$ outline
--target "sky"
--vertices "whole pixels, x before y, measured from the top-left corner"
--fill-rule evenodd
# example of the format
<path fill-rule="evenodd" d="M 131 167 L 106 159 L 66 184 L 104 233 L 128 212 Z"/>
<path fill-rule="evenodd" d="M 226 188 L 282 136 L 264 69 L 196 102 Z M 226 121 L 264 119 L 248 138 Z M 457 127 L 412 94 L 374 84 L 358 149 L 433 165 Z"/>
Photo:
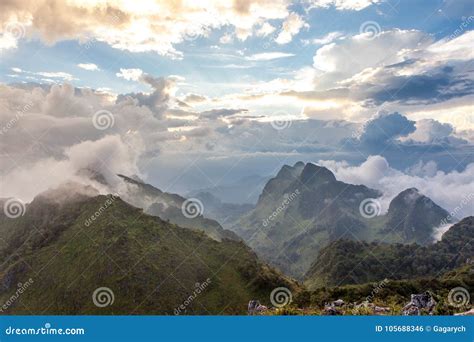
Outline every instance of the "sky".
<path fill-rule="evenodd" d="M 300 161 L 324 164 L 344 180 L 369 185 L 389 193 L 415 186 L 451 211 L 474 192 L 474 116 L 473 109 L 474 77 L 474 3 L 468 0 L 320 0 L 148 1 L 8 0 L 0 3 L 0 155 L 2 183 L 1 197 L 16 196 L 28 202 L 37 193 L 78 175 L 78 170 L 89 168 L 101 171 L 113 182 L 115 173 L 135 174 L 167 191 L 185 193 L 191 190 L 234 182 L 246 176 L 275 174 L 282 165 Z M 474 214 L 474 203 L 463 204 L 465 214 Z"/>

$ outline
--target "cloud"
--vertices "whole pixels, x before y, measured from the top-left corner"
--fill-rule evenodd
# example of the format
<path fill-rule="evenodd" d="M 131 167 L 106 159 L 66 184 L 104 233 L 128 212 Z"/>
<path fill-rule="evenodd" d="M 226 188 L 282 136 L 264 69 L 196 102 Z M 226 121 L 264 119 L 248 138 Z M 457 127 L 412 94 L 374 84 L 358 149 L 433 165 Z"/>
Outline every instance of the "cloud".
<path fill-rule="evenodd" d="M 296 34 L 298 34 L 303 27 L 308 27 L 308 25 L 301 16 L 295 13 L 291 13 L 285 20 L 282 25 L 282 28 L 275 40 L 276 43 L 281 45 L 289 43 Z"/>
<path fill-rule="evenodd" d="M 310 40 L 306 40 L 303 42 L 308 43 L 320 45 L 325 45 L 331 43 L 335 40 L 342 37 L 343 35 L 343 33 L 342 32 L 334 31 L 332 32 L 330 32 L 324 36 L 323 37 L 317 38 Z"/>
<path fill-rule="evenodd" d="M 433 118 L 441 122 L 453 125 L 457 135 L 466 137 L 473 136 L 468 130 L 474 130 L 474 118 L 472 114 L 472 103 L 474 96 L 474 71 L 470 68 L 473 58 L 467 42 L 472 40 L 474 30 L 467 32 L 451 40 L 442 39 L 435 42 L 433 36 L 416 30 L 407 30 L 394 29 L 380 32 L 369 39 L 363 34 L 345 37 L 324 45 L 317 50 L 314 56 L 312 69 L 305 68 L 294 75 L 308 75 L 301 79 L 278 79 L 287 85 L 286 89 L 280 89 L 279 96 L 291 96 L 306 115 L 316 118 L 335 118 L 361 122 L 366 121 L 378 107 L 382 107 L 388 111 L 403 111 L 411 119 Z"/>
<path fill-rule="evenodd" d="M 100 70 L 98 66 L 96 64 L 90 63 L 81 63 L 77 64 L 77 66 L 82 69 L 90 71 L 96 71 Z"/>
<path fill-rule="evenodd" d="M 107 95 L 86 88 L 78 89 L 67 84 L 38 87 L 32 86 L 20 88 L 12 86 L 0 85 L 0 131 L 1 137 L 0 141 L 2 172 L 2 196 L 16 196 L 28 201 L 37 193 L 72 178 L 82 168 L 91 168 L 101 172 L 112 181 L 114 173 L 120 170 L 127 174 L 138 172 L 138 157 L 146 155 L 151 158 L 157 151 L 160 132 L 167 132 L 167 123 L 157 118 L 157 112 L 167 109 L 169 99 L 164 88 L 158 88 L 159 83 L 166 84 L 166 80 L 148 80 L 156 87 L 155 91 L 140 101 L 132 96 L 125 96 L 115 101 Z M 104 115 L 103 121 L 109 119 L 109 123 L 101 127 L 96 115 Z M 150 108 L 141 102 L 155 105 Z"/>
<path fill-rule="evenodd" d="M 162 55 L 178 58 L 182 56 L 181 52 L 176 50 L 176 46 L 186 40 L 209 36 L 210 31 L 227 26 L 232 27 L 237 38 L 243 40 L 254 34 L 254 26 L 263 24 L 269 20 L 284 20 L 289 14 L 287 9 L 289 2 L 285 0 L 252 0 L 229 2 L 212 1 L 206 3 L 167 1 L 130 3 L 125 1 L 109 2 L 100 2 L 54 1 L 52 5 L 49 0 L 14 0 L 0 3 L 0 28 L 13 19 L 23 29 L 25 38 L 35 36 L 50 44 L 63 40 L 74 39 L 82 41 L 95 41 L 104 42 L 115 48 L 135 52 L 154 51 Z M 0 39 L 0 46 L 4 48 L 14 48 L 18 39 L 7 32 L 2 32 Z"/>
<path fill-rule="evenodd" d="M 454 131 L 452 125 L 444 123 L 441 123 L 433 119 L 424 119 L 416 122 L 416 130 L 409 135 L 406 139 L 410 139 L 421 142 L 432 142 L 441 140 L 450 136 Z"/>
<path fill-rule="evenodd" d="M 52 78 L 57 78 L 68 81 L 74 80 L 76 79 L 77 81 L 77 78 L 74 78 L 71 74 L 64 72 L 38 72 L 34 73 L 34 74 L 45 77 Z"/>
<path fill-rule="evenodd" d="M 353 133 L 359 125 L 341 120 L 323 121 L 291 116 L 291 125 L 278 132 L 268 117 L 260 112 L 248 111 L 242 107 L 232 107 L 233 99 L 225 106 L 211 98 L 192 93 L 175 98 L 176 78 L 156 77 L 145 74 L 138 80 L 150 87 L 150 91 L 122 94 L 112 97 L 105 93 L 85 88 L 79 89 L 67 84 L 50 86 L 30 84 L 0 85 L 0 149 L 4 152 L 0 156 L 2 182 L 10 184 L 4 196 L 19 196 L 26 201 L 37 192 L 75 174 L 81 168 L 109 168 L 110 175 L 118 169 L 139 174 L 149 181 L 163 187 L 174 186 L 184 191 L 196 185 L 196 175 L 204 171 L 210 182 L 227 181 L 249 174 L 270 174 L 283 163 L 301 160 L 344 160 L 351 164 L 358 163 L 372 152 L 370 144 L 358 142 L 353 149 L 347 140 L 354 142 Z M 383 156 L 393 169 L 405 170 L 409 176 L 430 177 L 440 172 L 451 173 L 454 166 L 451 154 L 460 160 L 458 173 L 472 160 L 472 150 L 467 149 L 466 144 L 451 142 L 452 135 L 442 138 L 448 132 L 440 129 L 436 123 L 415 125 L 412 121 L 397 113 L 378 115 L 360 130 L 364 141 L 375 141 Z M 94 125 L 94 117 L 103 111 L 114 119 L 103 131 Z M 183 107 L 179 101 L 186 100 L 200 108 Z M 432 135 L 433 142 L 418 141 L 427 134 Z M 225 172 L 235 164 L 240 164 L 230 174 Z M 189 167 L 189 160 L 200 160 L 195 165 Z M 120 162 L 108 161 L 108 155 Z M 430 127 L 436 132 L 427 133 Z M 87 156 L 84 151 L 93 151 Z M 405 123 L 409 129 L 402 129 Z M 178 181 L 174 178 L 183 175 Z M 42 177 L 52 178 L 43 181 Z"/>
<path fill-rule="evenodd" d="M 27 167 L 16 168 L 13 172 L 5 174 L 2 184 L 2 195 L 16 197 L 28 202 L 37 194 L 51 188 L 55 188 L 67 181 L 77 181 L 82 183 L 91 184 L 96 188 L 106 192 L 111 192 L 99 184 L 82 177 L 78 171 L 86 169 L 94 170 L 102 174 L 111 185 L 117 185 L 116 173 L 134 174 L 138 172 L 136 165 L 136 158 L 139 151 L 132 149 L 117 136 L 105 136 L 104 138 L 94 141 L 87 141 L 73 145 L 64 150 L 64 156 L 61 160 L 49 157 L 40 160 Z"/>
<path fill-rule="evenodd" d="M 434 228 L 432 236 L 434 242 L 439 241 L 441 240 L 443 235 L 448 231 L 453 224 L 443 224 L 439 226 Z"/>
<path fill-rule="evenodd" d="M 219 42 L 222 44 L 229 44 L 233 42 L 233 38 L 234 39 L 232 34 L 228 34 L 228 33 L 224 35 L 219 39 Z"/>
<path fill-rule="evenodd" d="M 260 53 L 248 56 L 245 59 L 252 61 L 265 61 L 290 57 L 292 57 L 296 55 L 291 53 L 277 52 L 268 52 L 266 53 Z"/>
<path fill-rule="evenodd" d="M 182 99 L 185 103 L 189 103 L 193 104 L 203 102 L 207 100 L 207 97 L 202 95 L 190 93 L 191 94 L 185 94 L 187 95 L 183 98 Z"/>
<path fill-rule="evenodd" d="M 215 119 L 221 117 L 225 117 L 243 113 L 248 111 L 245 109 L 214 109 L 206 111 L 205 111 L 200 114 L 201 118 Z"/>
<path fill-rule="evenodd" d="M 260 37 L 265 37 L 273 33 L 276 29 L 276 28 L 267 22 L 264 22 L 257 30 L 256 35 Z"/>
<path fill-rule="evenodd" d="M 124 68 L 120 68 L 120 72 L 115 74 L 117 77 L 122 78 L 126 80 L 133 81 L 137 81 L 142 77 L 143 73 L 143 71 L 141 69 L 135 68 L 128 69 Z"/>
<path fill-rule="evenodd" d="M 381 0 L 309 0 L 311 6 L 315 8 L 328 8 L 333 7 L 338 10 L 350 10 L 359 11 L 364 9 L 370 6 L 381 2 Z"/>
<path fill-rule="evenodd" d="M 398 113 L 390 113 L 390 114 L 381 112 L 365 124 L 362 134 L 357 138 L 363 143 L 369 145 L 382 145 L 397 138 L 405 136 L 415 131 L 415 122 L 409 120 L 404 116 Z"/>
<path fill-rule="evenodd" d="M 17 74 L 22 74 L 26 79 L 38 81 L 45 80 L 44 78 L 46 78 L 52 82 L 79 80 L 71 74 L 66 72 L 62 72 L 40 71 L 36 72 L 25 70 L 15 67 L 10 69 Z"/>
<path fill-rule="evenodd" d="M 317 50 L 313 60 L 313 64 L 315 68 L 325 72 L 331 73 L 335 80 L 341 80 L 353 76 L 367 68 L 372 68 L 378 66 L 388 65 L 404 61 L 404 54 L 413 49 L 421 49 L 428 46 L 432 39 L 426 34 L 422 32 L 414 30 L 401 30 L 395 29 L 388 31 L 383 31 L 379 33 L 371 39 L 367 39 L 364 35 L 357 35 L 325 45 Z"/>
<path fill-rule="evenodd" d="M 428 175 L 424 174 L 420 175 L 404 173 L 391 167 L 385 158 L 376 155 L 368 157 L 366 161 L 357 166 L 351 166 L 344 162 L 339 162 L 324 160 L 317 161 L 318 163 L 327 167 L 335 173 L 337 179 L 346 182 L 354 184 L 362 184 L 379 190 L 383 192 L 383 197 L 381 198 L 383 210 L 386 211 L 391 200 L 398 194 L 405 189 L 415 187 L 423 194 L 429 197 L 436 203 L 450 212 L 455 212 L 455 219 L 461 219 L 467 216 L 474 215 L 474 184 L 471 179 L 474 179 L 474 163 L 469 164 L 462 172 L 454 171 L 448 173 L 441 171 L 436 171 L 432 174 Z"/>

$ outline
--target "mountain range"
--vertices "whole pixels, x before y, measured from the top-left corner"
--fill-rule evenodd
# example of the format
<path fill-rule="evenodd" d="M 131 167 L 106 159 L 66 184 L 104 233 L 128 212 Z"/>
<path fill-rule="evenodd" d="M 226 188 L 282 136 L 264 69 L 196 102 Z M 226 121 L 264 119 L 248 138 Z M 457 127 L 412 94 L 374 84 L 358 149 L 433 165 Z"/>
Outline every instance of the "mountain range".
<path fill-rule="evenodd" d="M 107 195 L 102 194 L 93 186 L 70 182 L 37 195 L 17 219 L 0 212 L 0 257 L 4 260 L 0 267 L 0 303 L 10 303 L 1 312 L 18 314 L 243 314 L 250 299 L 259 299 L 268 306 L 271 292 L 279 288 L 287 288 L 293 294 L 296 305 L 313 305 L 343 293 L 352 300 L 359 294 L 370 292 L 376 282 L 391 278 L 390 293 L 396 293 L 398 306 L 402 304 L 407 291 L 420 291 L 426 283 L 444 293 L 448 284 L 462 284 L 470 276 L 474 251 L 474 217 L 468 217 L 450 227 L 438 243 L 433 238 L 434 228 L 449 221 L 450 214 L 415 188 L 405 189 L 392 199 L 386 213 L 382 212 L 380 191 L 361 185 L 348 184 L 337 180 L 331 170 L 314 164 L 299 162 L 292 166 L 286 165 L 265 184 L 256 205 L 225 202 L 210 192 L 199 192 L 188 198 L 161 190 L 135 176 L 119 175 L 118 191 Z M 80 175 L 94 184 L 109 187 L 104 177 L 92 170 L 83 170 Z M 111 302 L 102 307 L 94 301 L 94 293 L 106 288 Z M 17 296 L 20 285 L 35 282 Z M 442 282 L 435 281 L 437 276 L 451 274 Z M 3 207 L 8 200 L 3 199 L 0 203 Z M 463 279 L 454 279 L 459 272 Z"/>
<path fill-rule="evenodd" d="M 379 191 L 362 185 L 348 184 L 337 180 L 333 173 L 326 168 L 310 163 L 297 162 L 294 166 L 285 165 L 265 186 L 255 208 L 232 227 L 233 231 L 243 238 L 258 255 L 287 274 L 302 279 L 321 249 L 333 241 L 340 239 L 359 241 L 381 241 L 391 243 L 417 243 L 424 246 L 433 243 L 433 228 L 450 217 L 449 213 L 414 188 L 404 190 L 392 200 L 386 214 L 382 214 L 379 199 L 383 195 Z"/>

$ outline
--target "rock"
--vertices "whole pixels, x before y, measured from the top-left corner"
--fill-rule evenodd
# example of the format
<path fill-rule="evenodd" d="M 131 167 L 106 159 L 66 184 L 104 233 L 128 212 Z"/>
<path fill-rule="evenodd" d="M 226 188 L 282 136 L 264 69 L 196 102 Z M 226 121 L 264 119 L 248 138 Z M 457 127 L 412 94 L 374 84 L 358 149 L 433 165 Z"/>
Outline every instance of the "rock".
<path fill-rule="evenodd" d="M 402 315 L 409 315 L 416 311 L 412 308 L 416 308 L 418 312 L 417 314 L 419 315 L 421 310 L 426 309 L 431 315 L 433 310 L 436 305 L 436 301 L 433 298 L 430 292 L 426 292 L 422 294 L 412 294 L 410 302 L 402 309 Z"/>
<path fill-rule="evenodd" d="M 338 306 L 342 306 L 346 303 L 341 299 L 339 299 L 335 301 L 334 300 L 333 305 Z"/>
<path fill-rule="evenodd" d="M 471 309 L 468 311 L 460 313 L 456 313 L 455 316 L 474 316 L 474 308 L 472 309 Z"/>
<path fill-rule="evenodd" d="M 406 305 L 402 311 L 402 314 L 407 316 L 416 315 L 420 315 L 420 309 L 418 307 L 414 306 L 409 306 L 408 308 Z"/>
<path fill-rule="evenodd" d="M 381 314 L 390 312 L 391 309 L 388 307 L 384 307 L 374 306 L 373 309 L 374 314 Z"/>
<path fill-rule="evenodd" d="M 257 308 L 262 305 L 260 303 L 258 300 L 250 300 L 248 304 L 248 315 L 255 315 L 257 312 Z"/>
<path fill-rule="evenodd" d="M 323 315 L 342 315 L 342 312 L 333 306 L 325 306 L 325 307 L 323 311 Z"/>

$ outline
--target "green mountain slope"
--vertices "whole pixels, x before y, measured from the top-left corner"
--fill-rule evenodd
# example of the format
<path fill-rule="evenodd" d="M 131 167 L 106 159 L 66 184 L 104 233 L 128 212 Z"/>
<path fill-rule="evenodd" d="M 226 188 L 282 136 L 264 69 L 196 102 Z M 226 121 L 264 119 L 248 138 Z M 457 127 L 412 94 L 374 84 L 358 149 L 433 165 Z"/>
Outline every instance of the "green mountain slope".
<path fill-rule="evenodd" d="M 374 242 L 370 243 L 345 240 L 340 240 L 333 242 L 321 250 L 317 258 L 306 275 L 305 284 L 310 288 L 316 288 L 322 286 L 330 286 L 352 284 L 358 284 L 387 279 L 409 279 L 428 276 L 436 276 L 462 265 L 469 259 L 474 257 L 474 217 L 468 217 L 451 227 L 443 236 L 441 241 L 429 246 L 378 243 Z"/>
<path fill-rule="evenodd" d="M 6 232 L 3 243 L 0 247 L 0 303 L 8 303 L 7 307 L 1 309 L 8 314 L 174 314 L 178 308 L 180 314 L 243 314 L 250 299 L 258 299 L 264 303 L 269 303 L 269 293 L 276 287 L 285 286 L 297 292 L 298 285 L 260 262 L 252 251 L 242 242 L 224 239 L 220 242 L 209 238 L 205 233 L 182 228 L 146 214 L 117 197 L 76 195 L 65 200 L 57 201 L 59 191 L 72 191 L 63 188 L 38 197 L 28 205 L 23 216 L 13 219 L 0 214 L 0 232 Z M 94 290 L 105 286 L 113 292 L 114 300 L 110 306 L 98 307 L 93 302 Z M 19 286 L 30 282 L 30 278 L 33 283 L 15 298 Z"/>
<path fill-rule="evenodd" d="M 196 202 L 196 207 L 191 207 L 190 215 L 186 216 L 183 212 L 183 204 L 187 199 L 178 195 L 165 192 L 151 185 L 135 179 L 122 175 L 117 175 L 125 181 L 127 189 L 122 195 L 125 200 L 133 205 L 144 209 L 146 213 L 156 216 L 185 228 L 203 231 L 211 237 L 219 241 L 222 239 L 232 239 L 237 240 L 241 239 L 233 232 L 225 229 L 216 221 L 205 217 L 206 213 L 206 207 L 200 205 L 203 203 Z M 191 202 L 191 206 L 195 205 Z"/>
<path fill-rule="evenodd" d="M 375 190 L 362 185 L 353 185 L 338 181 L 330 170 L 310 163 L 306 164 L 300 162 L 292 166 L 285 165 L 276 176 L 266 184 L 255 209 L 241 219 L 232 229 L 240 236 L 265 260 L 276 266 L 289 275 L 300 278 L 305 274 L 321 249 L 332 241 L 339 239 L 409 243 L 429 244 L 433 241 L 432 234 L 434 227 L 439 225 L 449 214 L 415 189 L 409 189 L 401 193 L 392 201 L 389 211 L 386 215 L 372 215 L 374 211 L 378 211 L 377 200 L 382 194 Z M 369 206 L 361 208 L 365 200 L 369 202 Z"/>

